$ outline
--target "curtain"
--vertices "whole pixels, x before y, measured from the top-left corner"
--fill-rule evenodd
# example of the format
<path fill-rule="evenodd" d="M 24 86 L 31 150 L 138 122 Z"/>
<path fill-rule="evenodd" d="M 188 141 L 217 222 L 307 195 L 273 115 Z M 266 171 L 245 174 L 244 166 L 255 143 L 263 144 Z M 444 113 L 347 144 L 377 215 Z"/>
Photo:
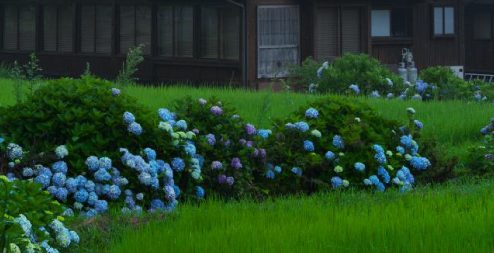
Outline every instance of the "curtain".
<path fill-rule="evenodd" d="M 287 66 L 294 64 L 298 64 L 299 60 L 299 9 L 295 6 L 278 6 L 274 7 L 259 7 L 258 12 L 258 43 L 259 47 L 258 56 L 258 75 L 260 78 L 281 77 L 287 75 Z"/>

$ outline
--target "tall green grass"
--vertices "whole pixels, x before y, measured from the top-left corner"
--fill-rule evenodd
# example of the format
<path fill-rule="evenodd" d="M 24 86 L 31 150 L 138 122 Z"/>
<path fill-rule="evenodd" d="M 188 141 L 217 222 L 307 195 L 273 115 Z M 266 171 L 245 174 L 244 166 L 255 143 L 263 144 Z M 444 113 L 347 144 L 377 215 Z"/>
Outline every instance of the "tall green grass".
<path fill-rule="evenodd" d="M 339 192 L 308 197 L 294 197 L 259 203 L 244 201 L 233 203 L 225 203 L 218 201 L 208 201 L 200 205 L 181 205 L 175 213 L 161 221 L 155 221 L 145 226 L 129 228 L 110 243 L 109 252 L 121 253 L 174 252 L 349 252 L 376 252 L 380 253 L 413 252 L 494 252 L 494 185 L 491 181 L 475 185 L 469 184 L 457 186 L 453 185 L 419 189 L 412 193 L 406 194 L 391 192 L 380 194 L 357 192 Z"/>

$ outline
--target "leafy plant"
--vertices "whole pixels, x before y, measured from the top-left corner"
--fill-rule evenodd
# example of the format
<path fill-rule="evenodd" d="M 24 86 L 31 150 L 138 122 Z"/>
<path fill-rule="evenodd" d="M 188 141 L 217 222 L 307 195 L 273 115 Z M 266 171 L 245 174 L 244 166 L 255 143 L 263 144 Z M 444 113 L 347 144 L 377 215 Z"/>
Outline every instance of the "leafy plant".
<path fill-rule="evenodd" d="M 135 99 L 123 94 L 118 95 L 113 94 L 111 83 L 98 79 L 91 78 L 79 79 L 65 79 L 50 81 L 31 95 L 22 103 L 0 109 L 0 132 L 23 147 L 28 147 L 33 159 L 26 159 L 29 166 L 35 165 L 36 162 L 47 163 L 55 161 L 44 153 L 60 145 L 66 145 L 72 154 L 66 159 L 76 176 L 85 171 L 84 161 L 91 155 L 107 156 L 114 160 L 120 160 L 119 148 L 127 148 L 135 153 L 147 147 L 153 148 L 162 154 L 174 149 L 169 144 L 171 137 L 158 138 L 160 134 L 157 128 L 158 121 L 156 116 L 136 103 Z M 131 135 L 123 121 L 122 116 L 127 111 L 134 113 L 144 131 L 140 136 Z"/>
<path fill-rule="evenodd" d="M 326 63 L 322 66 L 311 59 L 307 59 L 299 68 L 296 67 L 292 68 L 292 80 L 301 80 L 307 88 L 311 84 L 316 84 L 318 91 L 324 93 L 329 92 L 345 94 L 356 94 L 370 95 L 374 92 L 383 95 L 390 93 L 397 94 L 403 89 L 403 82 L 400 77 L 393 73 L 387 68 L 381 65 L 379 61 L 364 54 L 346 54 L 330 64 Z M 349 86 L 353 84 L 359 87 L 359 92 L 349 91 Z"/>
<path fill-rule="evenodd" d="M 40 186 L 30 181 L 18 180 L 10 181 L 4 176 L 0 176 L 0 250 L 18 247 L 24 252 L 28 252 L 39 251 L 43 248 L 48 251 L 48 247 L 65 248 L 78 243 L 79 239 L 78 235 L 74 232 L 69 231 L 60 221 L 62 218 L 63 207 L 51 197 L 49 193 L 42 190 Z"/>
<path fill-rule="evenodd" d="M 419 170 L 424 170 L 430 167 L 430 162 L 418 154 L 418 144 L 411 137 L 418 137 L 421 126 L 420 122 L 414 119 L 414 109 L 409 109 L 409 122 L 401 128 L 397 122 L 387 120 L 379 116 L 367 106 L 350 99 L 330 97 L 312 103 L 307 107 L 302 108 L 287 119 L 275 121 L 275 127 L 272 135 L 267 141 L 266 145 L 269 156 L 268 160 L 271 164 L 266 169 L 266 177 L 265 181 L 276 180 L 275 184 L 269 185 L 271 190 L 278 193 L 303 192 L 313 192 L 327 188 L 338 188 L 351 185 L 357 187 L 362 187 L 366 185 L 373 185 L 379 190 L 384 190 L 385 186 L 396 184 L 405 191 L 413 182 L 411 175 L 407 180 L 401 176 L 410 172 L 405 166 Z M 395 176 L 394 183 L 390 180 Z"/>
<path fill-rule="evenodd" d="M 197 152 L 203 156 L 204 162 L 204 168 L 202 174 L 206 189 L 222 197 L 231 198 L 248 195 L 254 195 L 261 194 L 254 179 L 264 167 L 264 163 L 266 156 L 266 151 L 258 147 L 257 142 L 258 138 L 257 134 L 258 130 L 252 125 L 246 122 L 236 114 L 236 110 L 228 105 L 221 102 L 215 98 L 195 100 L 190 97 L 177 101 L 175 106 L 177 117 L 181 118 L 189 122 L 189 127 L 197 133 L 197 139 L 195 143 L 197 147 Z"/>
<path fill-rule="evenodd" d="M 122 66 L 122 68 L 119 73 L 116 79 L 116 83 L 119 85 L 128 85 L 136 82 L 137 78 L 133 76 L 138 70 L 138 65 L 144 61 L 143 52 L 144 45 L 139 45 L 138 47 L 130 48 L 127 54 L 125 61 Z"/>

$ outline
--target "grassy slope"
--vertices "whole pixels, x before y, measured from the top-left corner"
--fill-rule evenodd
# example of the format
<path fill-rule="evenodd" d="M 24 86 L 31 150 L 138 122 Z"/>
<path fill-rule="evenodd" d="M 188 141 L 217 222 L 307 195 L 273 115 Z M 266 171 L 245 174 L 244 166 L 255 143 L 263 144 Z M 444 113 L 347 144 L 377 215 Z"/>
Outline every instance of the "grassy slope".
<path fill-rule="evenodd" d="M 173 215 L 160 221 L 154 221 L 146 226 L 123 229 L 122 237 L 110 243 L 110 252 L 126 253 L 137 252 L 141 253 L 154 252 L 375 252 L 383 253 L 410 252 L 494 252 L 494 213 L 493 182 L 485 182 L 478 185 L 452 185 L 435 188 L 423 188 L 405 195 L 395 192 L 376 194 L 357 192 L 333 193 L 301 198 L 295 197 L 265 202 L 260 204 L 247 201 L 236 203 L 224 203 L 217 201 L 208 201 L 199 206 L 183 205 Z"/>
<path fill-rule="evenodd" d="M 136 234 L 135 227 L 122 225 L 118 221 L 122 216 L 109 217 L 115 221 L 105 229 L 90 228 L 83 233 L 83 252 L 100 252 L 103 246 L 111 247 L 113 252 L 152 252 L 175 251 L 179 252 L 210 251 L 228 251 L 283 252 L 287 251 L 396 252 L 462 252 L 466 249 L 472 252 L 494 252 L 493 206 L 492 190 L 494 183 L 485 183 L 481 185 L 452 186 L 435 189 L 420 189 L 415 193 L 403 196 L 395 193 L 380 195 L 365 193 L 332 193 L 309 198 L 293 198 L 258 204 L 247 201 L 227 204 L 210 200 L 200 207 L 184 204 L 169 218 L 161 222 L 155 222 L 143 227 Z M 439 102 L 393 101 L 359 98 L 367 102 L 386 118 L 404 121 L 406 116 L 404 110 L 411 105 L 418 111 L 417 117 L 425 123 L 424 136 L 437 138 L 446 150 L 463 155 L 467 146 L 471 145 L 480 138 L 478 131 L 494 114 L 494 107 L 488 104 L 466 103 L 458 101 Z M 239 114 L 253 123 L 266 127 L 270 125 L 270 118 L 284 116 L 316 97 L 307 95 L 263 92 L 259 93 L 225 89 L 170 87 L 153 88 L 129 87 L 126 91 L 153 110 L 162 107 L 171 107 L 176 99 L 189 95 L 197 98 L 216 96 L 238 108 Z M 13 103 L 10 81 L 0 79 L 0 106 Z"/>

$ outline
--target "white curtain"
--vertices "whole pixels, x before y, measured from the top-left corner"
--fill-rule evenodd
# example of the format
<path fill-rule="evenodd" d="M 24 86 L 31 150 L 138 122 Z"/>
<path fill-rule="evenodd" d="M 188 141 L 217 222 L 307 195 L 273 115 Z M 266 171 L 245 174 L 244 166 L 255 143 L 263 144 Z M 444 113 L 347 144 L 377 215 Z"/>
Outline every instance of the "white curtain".
<path fill-rule="evenodd" d="M 262 78 L 283 77 L 287 75 L 287 67 L 293 64 L 299 64 L 299 8 L 296 6 L 264 6 L 258 8 L 258 44 L 259 48 L 258 55 L 258 77 Z"/>

